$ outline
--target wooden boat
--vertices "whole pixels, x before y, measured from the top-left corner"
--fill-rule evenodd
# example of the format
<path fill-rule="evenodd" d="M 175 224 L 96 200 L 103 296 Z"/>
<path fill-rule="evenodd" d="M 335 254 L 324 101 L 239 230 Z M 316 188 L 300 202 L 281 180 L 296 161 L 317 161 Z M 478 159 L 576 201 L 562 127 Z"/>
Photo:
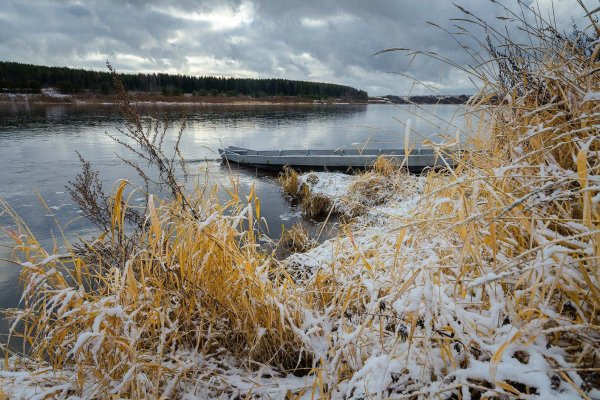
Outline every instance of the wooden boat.
<path fill-rule="evenodd" d="M 433 149 L 414 149 L 406 158 L 404 150 L 394 149 L 347 149 L 325 150 L 271 150 L 259 151 L 232 146 L 218 150 L 223 162 L 264 169 L 279 170 L 286 165 L 296 169 L 330 170 L 351 169 L 360 169 L 372 166 L 376 159 L 381 156 L 386 157 L 395 164 L 406 166 L 412 171 L 420 171 L 427 168 L 454 166 L 453 157 L 447 155 L 443 156 L 436 155 Z"/>

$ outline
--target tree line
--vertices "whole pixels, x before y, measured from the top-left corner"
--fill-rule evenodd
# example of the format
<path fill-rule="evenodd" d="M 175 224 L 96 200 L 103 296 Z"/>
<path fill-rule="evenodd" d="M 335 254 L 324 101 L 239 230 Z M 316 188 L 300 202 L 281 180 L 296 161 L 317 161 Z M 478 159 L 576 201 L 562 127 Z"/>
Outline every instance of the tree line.
<path fill-rule="evenodd" d="M 347 86 L 337 84 L 280 79 L 260 79 L 186 75 L 158 73 L 139 73 L 137 74 L 119 74 L 126 89 L 131 91 L 177 95 L 189 94 L 201 96 L 209 96 L 226 95 L 231 96 L 244 95 L 258 98 L 269 96 L 299 96 L 314 99 L 336 98 L 366 100 L 368 96 L 367 92 Z M 53 67 L 0 61 L 0 91 L 39 92 L 43 88 L 51 87 L 56 88 L 62 93 L 93 92 L 103 94 L 113 94 L 111 73 L 64 67 Z"/>

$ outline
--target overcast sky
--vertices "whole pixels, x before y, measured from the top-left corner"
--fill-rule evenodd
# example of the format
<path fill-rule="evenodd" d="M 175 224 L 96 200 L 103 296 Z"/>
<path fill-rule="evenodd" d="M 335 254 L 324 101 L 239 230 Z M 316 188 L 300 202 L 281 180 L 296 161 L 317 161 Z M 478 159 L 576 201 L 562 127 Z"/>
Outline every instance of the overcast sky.
<path fill-rule="evenodd" d="M 420 93 L 421 89 L 412 86 L 411 80 L 398 74 L 408 74 L 446 93 L 472 93 L 474 89 L 467 76 L 441 64 L 423 58 L 412 61 L 399 53 L 389 53 L 377 56 L 371 54 L 389 47 L 407 47 L 438 52 L 460 63 L 468 61 L 465 54 L 451 36 L 425 23 L 430 20 L 451 29 L 453 23 L 448 19 L 464 16 L 447 0 L 338 0 L 276 0 L 206 1 L 79 0 L 75 1 L 0 0 L 0 60 L 104 70 L 108 59 L 119 72 L 163 72 L 202 75 L 267 78 L 271 77 L 340 83 L 366 90 L 372 95 Z M 503 23 L 497 18 L 506 14 L 488 0 L 454 0 L 470 11 L 494 24 Z M 560 27 L 567 28 L 572 17 L 581 22 L 584 13 L 575 0 L 554 0 L 554 10 Z M 551 0 L 538 0 L 543 15 L 552 8 Z M 600 0 L 584 0 L 590 9 L 597 7 Z M 504 0 L 509 7 L 516 7 L 516 0 Z"/>

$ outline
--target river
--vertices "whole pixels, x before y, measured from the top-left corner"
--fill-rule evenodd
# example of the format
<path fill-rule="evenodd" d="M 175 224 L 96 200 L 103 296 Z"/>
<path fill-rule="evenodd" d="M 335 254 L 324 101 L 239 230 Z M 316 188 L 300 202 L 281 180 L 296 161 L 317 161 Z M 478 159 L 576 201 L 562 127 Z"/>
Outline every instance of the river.
<path fill-rule="evenodd" d="M 188 121 L 181 140 L 181 148 L 190 169 L 202 182 L 206 176 L 211 181 L 227 181 L 228 169 L 218 162 L 217 148 L 229 145 L 259 149 L 321 149 L 360 146 L 376 148 L 404 148 L 405 122 L 411 120 L 411 140 L 418 148 L 424 138 L 440 141 L 440 134 L 455 137 L 457 129 L 465 123 L 459 107 L 450 105 L 412 107 L 387 105 L 296 105 L 276 106 L 229 105 L 207 106 L 148 106 L 140 108 L 140 115 L 161 117 L 167 114 L 172 124 L 165 138 L 165 148 L 172 148 L 178 123 L 183 117 Z M 43 245 L 51 247 L 55 237 L 59 243 L 63 234 L 68 238 L 93 236 L 96 232 L 91 224 L 82 218 L 80 212 L 71 200 L 65 186 L 79 171 L 81 165 L 76 155 L 77 151 L 97 169 L 107 190 L 120 178 L 136 181 L 136 173 L 120 161 L 115 154 L 127 155 L 123 148 L 105 134 L 119 135 L 118 128 L 125 126 L 123 120 L 112 105 L 34 105 L 5 103 L 0 105 L 0 194 L 24 220 Z M 261 212 L 270 228 L 270 236 L 278 238 L 282 225 L 288 226 L 304 218 L 281 192 L 275 174 L 243 168 L 232 171 L 244 192 L 253 184 L 261 200 Z M 0 232 L 0 308 L 17 307 L 20 295 L 18 279 L 19 268 L 5 260 L 11 258 L 10 241 Z M 10 227 L 12 221 L 5 215 L 0 215 L 0 226 Z M 0 334 L 6 334 L 7 324 L 2 320 L 0 324 Z M 48 209 L 40 205 L 39 197 L 47 203 Z"/>

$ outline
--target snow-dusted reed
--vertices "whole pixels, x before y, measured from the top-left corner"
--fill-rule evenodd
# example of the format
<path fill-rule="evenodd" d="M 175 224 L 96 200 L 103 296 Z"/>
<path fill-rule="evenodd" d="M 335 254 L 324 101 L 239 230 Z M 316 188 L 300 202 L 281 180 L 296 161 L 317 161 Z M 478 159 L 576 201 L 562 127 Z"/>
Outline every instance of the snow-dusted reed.
<path fill-rule="evenodd" d="M 22 265 L 25 288 L 21 309 L 13 311 L 13 335 L 21 334 L 32 347 L 31 353 L 8 356 L 0 371 L 0 395 L 12 398 L 211 398 L 358 398 L 462 399 L 485 398 L 574 399 L 599 397 L 600 223 L 600 86 L 597 40 L 588 51 L 544 29 L 531 28 L 541 42 L 533 55 L 511 58 L 510 46 L 494 56 L 510 60 L 471 103 L 471 112 L 483 113 L 470 134 L 470 147 L 455 169 L 410 176 L 380 163 L 373 170 L 354 177 L 326 174 L 291 175 L 282 180 L 301 197 L 319 196 L 327 207 L 350 217 L 337 236 L 312 249 L 279 262 L 259 249 L 253 228 L 260 219 L 260 203 L 254 194 L 242 196 L 232 189 L 230 202 L 220 205 L 214 196 L 197 193 L 184 200 L 195 212 L 184 212 L 183 200 L 158 201 L 151 198 L 146 226 L 129 253 L 118 246 L 127 202 L 121 187 L 113 199 L 112 229 L 81 253 L 47 254 L 17 218 L 19 230 L 8 232 L 15 241 L 17 261 Z M 456 140 L 435 147 L 437 151 L 456 150 Z M 491 98 L 495 104 L 477 108 Z"/>

